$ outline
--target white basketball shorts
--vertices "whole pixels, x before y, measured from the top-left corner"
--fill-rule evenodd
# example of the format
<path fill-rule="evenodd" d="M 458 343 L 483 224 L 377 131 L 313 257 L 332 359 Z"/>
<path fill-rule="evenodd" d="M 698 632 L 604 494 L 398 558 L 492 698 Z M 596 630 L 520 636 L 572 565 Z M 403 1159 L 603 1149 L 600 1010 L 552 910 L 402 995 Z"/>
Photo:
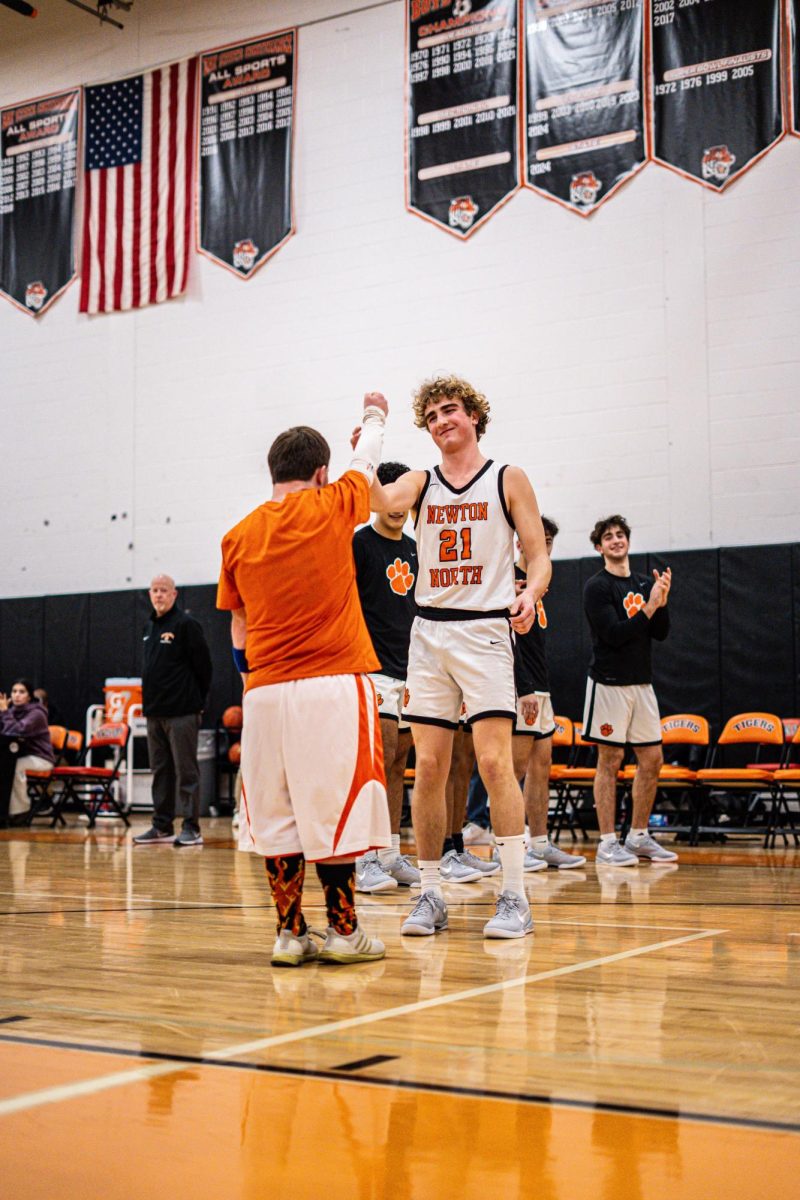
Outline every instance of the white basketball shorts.
<path fill-rule="evenodd" d="M 268 857 L 302 853 L 309 862 L 335 857 L 353 857 L 392 845 L 376 697 L 369 675 L 333 675 L 278 683 L 250 689 L 245 694 L 241 762 L 243 786 L 238 847 Z"/>
<path fill-rule="evenodd" d="M 510 626 L 506 618 L 496 617 L 451 621 L 436 621 L 417 616 L 412 625 L 404 717 L 411 723 L 433 724 L 454 730 L 458 728 L 462 702 L 466 708 L 465 718 L 470 724 L 488 717 L 505 717 L 516 720 L 513 654 Z"/>
<path fill-rule="evenodd" d="M 607 685 L 588 678 L 583 719 L 583 739 L 595 742 L 622 747 L 629 745 L 656 745 L 662 742 L 660 715 L 654 690 L 650 684 L 618 686 Z"/>
<path fill-rule="evenodd" d="M 403 717 L 402 712 L 406 681 L 397 679 L 380 673 L 371 673 L 370 677 L 376 690 L 379 715 L 384 718 L 398 721 L 398 730 L 402 732 L 409 729 L 408 723 Z"/>
<path fill-rule="evenodd" d="M 534 694 L 539 706 L 538 713 L 535 721 L 531 721 L 523 716 L 521 699 L 517 701 L 517 714 L 514 734 L 530 735 L 538 739 L 552 737 L 556 727 L 550 693 L 536 692 Z"/>

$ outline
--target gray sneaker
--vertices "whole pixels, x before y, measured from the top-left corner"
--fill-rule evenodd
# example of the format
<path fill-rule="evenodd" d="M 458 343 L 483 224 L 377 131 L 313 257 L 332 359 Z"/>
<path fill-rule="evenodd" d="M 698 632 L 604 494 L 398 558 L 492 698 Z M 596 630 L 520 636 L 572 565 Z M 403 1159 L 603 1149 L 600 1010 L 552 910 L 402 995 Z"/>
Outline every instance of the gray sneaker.
<path fill-rule="evenodd" d="M 624 848 L 638 858 L 646 858 L 654 862 L 669 863 L 677 860 L 678 855 L 662 846 L 651 835 L 647 834 L 635 837 L 630 834 L 625 838 Z"/>
<path fill-rule="evenodd" d="M 319 953 L 319 949 L 311 940 L 312 931 L 308 928 L 303 935 L 296 935 L 284 928 L 277 937 L 272 950 L 271 965 L 278 967 L 297 967 L 306 962 L 317 960 Z"/>
<path fill-rule="evenodd" d="M 473 854 L 468 850 L 465 849 L 462 853 L 457 854 L 458 861 L 464 866 L 471 870 L 479 870 L 483 876 L 495 875 L 500 868 L 499 861 L 495 861 L 494 858 L 482 858 Z"/>
<path fill-rule="evenodd" d="M 459 859 L 457 853 L 454 849 L 447 852 L 440 861 L 440 874 L 443 882 L 455 884 L 464 884 L 474 882 L 483 877 L 483 872 L 474 867 L 464 865 Z"/>
<path fill-rule="evenodd" d="M 595 860 L 596 864 L 620 867 L 627 867 L 638 866 L 639 859 L 636 854 L 632 853 L 621 844 L 618 839 L 608 843 L 599 842 Z"/>
<path fill-rule="evenodd" d="M 469 822 L 462 828 L 462 834 L 465 845 L 493 845 L 494 839 L 491 830 L 485 828 L 473 822 Z"/>
<path fill-rule="evenodd" d="M 523 869 L 525 873 L 529 873 L 541 870 L 546 869 L 547 864 L 540 859 L 532 857 L 526 847 L 523 863 Z M 499 849 L 495 848 L 492 857 L 493 862 L 499 866 L 501 865 L 501 861 Z"/>
<path fill-rule="evenodd" d="M 530 846 L 526 852 L 526 870 L 537 868 L 532 867 L 528 868 L 527 863 L 529 859 L 542 863 L 546 866 L 563 870 L 581 867 L 587 862 L 585 856 L 570 854 L 562 850 L 548 841 L 545 847 L 540 850 Z"/>
<path fill-rule="evenodd" d="M 174 833 L 161 831 L 152 826 L 150 829 L 133 837 L 132 842 L 137 845 L 148 845 L 161 844 L 174 841 Z"/>
<path fill-rule="evenodd" d="M 385 958 L 385 945 L 380 939 L 368 937 L 359 925 L 351 935 L 338 934 L 333 928 L 328 927 L 325 941 L 317 956 L 320 963 L 347 964 L 373 961 Z"/>
<path fill-rule="evenodd" d="M 448 928 L 448 912 L 444 901 L 431 890 L 423 892 L 410 914 L 403 923 L 401 927 L 401 934 L 407 936 L 429 936 Z"/>
<path fill-rule="evenodd" d="M 380 893 L 397 889 L 398 881 L 384 871 L 375 853 L 371 853 L 356 860 L 356 890 L 365 893 Z"/>
<path fill-rule="evenodd" d="M 399 886 L 408 887 L 419 884 L 421 879 L 421 872 L 411 861 L 407 856 L 398 854 L 395 858 L 387 862 L 380 863 L 381 869 L 396 881 Z"/>
<path fill-rule="evenodd" d="M 174 840 L 174 847 L 203 846 L 203 837 L 199 831 L 189 828 L 183 828 L 178 836 Z"/>
<path fill-rule="evenodd" d="M 487 938 L 498 938 L 506 939 L 521 938 L 533 932 L 534 926 L 529 906 L 523 898 L 511 892 L 502 892 L 497 898 L 495 915 L 484 926 L 483 935 Z"/>

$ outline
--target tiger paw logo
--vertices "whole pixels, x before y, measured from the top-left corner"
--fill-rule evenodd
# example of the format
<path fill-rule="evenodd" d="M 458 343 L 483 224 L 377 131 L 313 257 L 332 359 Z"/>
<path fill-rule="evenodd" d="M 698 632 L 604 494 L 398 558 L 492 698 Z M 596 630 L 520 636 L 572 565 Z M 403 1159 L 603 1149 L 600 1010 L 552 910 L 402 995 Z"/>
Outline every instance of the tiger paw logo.
<path fill-rule="evenodd" d="M 235 244 L 233 248 L 233 264 L 235 267 L 245 271 L 251 270 L 256 260 L 259 249 L 251 239 L 243 239 Z"/>
<path fill-rule="evenodd" d="M 403 707 L 408 708 L 410 701 L 410 693 L 408 688 L 404 688 L 404 696 Z"/>
<path fill-rule="evenodd" d="M 467 714 L 467 710 L 465 702 L 462 701 L 460 712 L 460 717 L 465 718 Z"/>
<path fill-rule="evenodd" d="M 377 703 L 380 708 L 384 702 L 384 698 L 382 694 L 378 692 L 376 696 Z"/>
<path fill-rule="evenodd" d="M 626 613 L 629 619 L 636 615 L 644 606 L 645 602 L 641 593 L 634 593 L 631 591 L 624 598 L 623 603 Z"/>
<path fill-rule="evenodd" d="M 570 203 L 587 207 L 595 204 L 598 192 L 602 186 L 602 181 L 598 180 L 593 171 L 586 171 L 572 177 L 570 185 Z"/>
<path fill-rule="evenodd" d="M 604 737 L 609 737 L 614 731 L 614 726 L 608 723 L 604 723 L 600 728 L 601 735 Z"/>
<path fill-rule="evenodd" d="M 466 230 L 471 227 L 479 210 L 479 206 L 474 201 L 471 196 L 463 196 L 452 199 L 449 207 L 448 216 L 449 225 L 457 229 Z"/>
<path fill-rule="evenodd" d="M 534 726 L 536 722 L 536 718 L 531 714 L 529 713 L 525 715 L 524 720 L 526 726 L 530 727 Z"/>
<path fill-rule="evenodd" d="M 541 600 L 538 600 L 536 606 L 536 618 L 540 629 L 546 629 L 548 625 L 548 621 L 544 606 Z"/>
<path fill-rule="evenodd" d="M 392 591 L 401 596 L 405 596 L 413 587 L 415 576 L 411 571 L 408 563 L 398 558 L 386 568 L 386 574 L 389 580 Z"/>
<path fill-rule="evenodd" d="M 712 147 L 704 152 L 701 165 L 703 179 L 718 183 L 723 183 L 729 178 L 732 166 L 736 162 L 736 158 L 726 145 Z"/>

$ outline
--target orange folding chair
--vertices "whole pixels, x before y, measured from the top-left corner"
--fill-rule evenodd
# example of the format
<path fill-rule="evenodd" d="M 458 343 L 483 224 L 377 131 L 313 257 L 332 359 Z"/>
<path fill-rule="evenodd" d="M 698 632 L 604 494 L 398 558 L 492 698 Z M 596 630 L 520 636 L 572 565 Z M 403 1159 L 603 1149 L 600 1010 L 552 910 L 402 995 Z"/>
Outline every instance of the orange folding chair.
<path fill-rule="evenodd" d="M 662 743 L 665 761 L 660 769 L 654 812 L 661 801 L 669 804 L 670 830 L 692 831 L 694 823 L 694 806 L 692 800 L 698 769 L 709 765 L 710 730 L 708 720 L 699 714 L 679 713 L 661 718 Z M 619 773 L 619 779 L 625 789 L 623 807 L 626 815 L 630 807 L 630 798 L 637 768 L 636 762 L 623 767 Z"/>
<path fill-rule="evenodd" d="M 551 822 L 551 840 L 556 843 L 566 823 L 574 839 L 578 828 L 582 837 L 587 839 L 588 835 L 580 808 L 587 796 L 592 794 L 596 770 L 595 765 L 597 752 L 596 745 L 582 739 L 582 722 L 572 722 L 572 750 L 566 764 L 552 780 L 556 791 L 556 802 Z"/>
<path fill-rule="evenodd" d="M 800 843 L 794 813 L 790 806 L 790 801 L 800 802 L 800 721 L 797 721 L 793 736 L 787 742 L 784 758 L 784 765 L 775 770 L 773 778 L 773 801 L 770 812 L 770 819 L 766 844 L 774 846 L 778 833 L 782 836 L 785 844 L 788 844 L 787 826 L 797 847 Z M 794 719 L 784 719 L 783 724 L 785 732 L 789 723 Z"/>
<path fill-rule="evenodd" d="M 726 724 L 711 755 L 709 766 L 697 771 L 695 784 L 698 790 L 691 844 L 697 844 L 700 832 L 753 834 L 762 830 L 757 823 L 760 805 L 764 804 L 766 816 L 766 839 L 770 836 L 769 812 L 773 795 L 774 770 L 761 766 L 759 760 L 766 748 L 784 747 L 784 730 L 780 719 L 773 714 L 761 712 L 744 712 L 731 717 Z M 741 814 L 741 824 L 720 821 L 722 817 L 730 817 L 730 809 L 738 800 L 746 802 Z M 756 746 L 756 760 L 746 765 L 735 765 L 733 759 L 746 763 Z M 706 828 L 703 824 L 706 817 L 713 823 Z"/>
<path fill-rule="evenodd" d="M 80 810 L 88 816 L 90 829 L 94 826 L 99 812 L 103 810 L 113 812 L 123 820 L 127 827 L 130 823 L 115 794 L 115 787 L 126 760 L 130 730 L 126 722 L 101 724 L 94 732 L 86 748 L 83 765 L 58 767 L 53 770 L 53 780 L 61 783 L 62 788 L 54 800 L 51 826 L 65 822 L 62 813 L 67 804 L 75 803 Z M 90 760 L 94 752 L 112 752 L 112 766 L 95 765 Z"/>
<path fill-rule="evenodd" d="M 43 815 L 43 811 L 50 811 L 52 802 L 49 797 L 49 788 L 53 778 L 53 771 L 62 761 L 68 733 L 67 729 L 62 726 L 50 725 L 49 729 L 50 737 L 55 754 L 55 759 L 52 767 L 44 770 L 26 770 L 26 776 L 27 788 L 30 801 L 30 805 L 25 824 L 30 825 L 37 816 Z"/>

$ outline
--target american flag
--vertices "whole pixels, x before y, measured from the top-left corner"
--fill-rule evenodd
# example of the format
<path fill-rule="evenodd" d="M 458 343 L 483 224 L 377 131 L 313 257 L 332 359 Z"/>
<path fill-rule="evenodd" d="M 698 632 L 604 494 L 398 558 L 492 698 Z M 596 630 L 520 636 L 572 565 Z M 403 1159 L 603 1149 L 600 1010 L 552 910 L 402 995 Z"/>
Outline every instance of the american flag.
<path fill-rule="evenodd" d="M 189 59 L 125 79 L 85 89 L 86 134 L 82 265 L 80 312 L 109 312 L 142 307 L 183 294 L 186 286 L 192 221 L 197 59 Z"/>

